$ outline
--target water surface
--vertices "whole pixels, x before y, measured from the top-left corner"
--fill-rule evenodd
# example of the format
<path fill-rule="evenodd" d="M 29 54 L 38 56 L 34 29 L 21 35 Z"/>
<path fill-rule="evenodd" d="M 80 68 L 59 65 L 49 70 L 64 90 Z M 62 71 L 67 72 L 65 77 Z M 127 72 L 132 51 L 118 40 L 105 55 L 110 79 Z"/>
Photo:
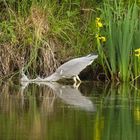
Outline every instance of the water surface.
<path fill-rule="evenodd" d="M 0 99 L 0 139 L 3 140 L 56 140 L 122 140 L 140 140 L 140 134 L 139 132 L 140 128 L 140 92 L 138 86 L 132 86 L 128 84 L 120 85 L 106 85 L 102 83 L 86 83 L 76 87 L 74 87 L 71 85 L 49 84 L 44 83 L 40 85 L 36 84 L 30 84 L 23 88 L 21 85 L 10 83 L 3 83 L 0 87 L 1 88 Z"/>

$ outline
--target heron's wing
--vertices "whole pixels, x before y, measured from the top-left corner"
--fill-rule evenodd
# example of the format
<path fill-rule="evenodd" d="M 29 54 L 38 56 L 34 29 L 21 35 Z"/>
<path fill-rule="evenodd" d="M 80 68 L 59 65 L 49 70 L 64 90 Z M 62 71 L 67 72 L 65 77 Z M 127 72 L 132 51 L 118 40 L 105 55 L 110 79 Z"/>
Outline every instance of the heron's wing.
<path fill-rule="evenodd" d="M 77 75 L 84 69 L 94 61 L 90 59 L 77 59 L 79 60 L 76 59 L 72 61 L 69 61 L 65 63 L 56 70 L 57 73 L 61 73 L 59 74 L 63 76 L 68 76 L 69 77 L 70 76 Z"/>

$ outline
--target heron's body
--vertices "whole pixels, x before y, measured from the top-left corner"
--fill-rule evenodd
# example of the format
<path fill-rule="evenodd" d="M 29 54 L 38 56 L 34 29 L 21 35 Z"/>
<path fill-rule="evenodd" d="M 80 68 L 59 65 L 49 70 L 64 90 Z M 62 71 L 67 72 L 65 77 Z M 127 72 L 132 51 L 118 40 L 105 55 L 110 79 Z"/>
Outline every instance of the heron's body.
<path fill-rule="evenodd" d="M 93 61 L 92 57 L 83 57 L 79 58 L 76 58 L 69 61 L 60 66 L 56 71 L 57 73 L 61 73 L 59 74 L 63 76 L 70 77 L 76 75 L 77 75 L 85 68 L 93 62 Z"/>
<path fill-rule="evenodd" d="M 93 55 L 91 54 L 83 57 L 75 58 L 65 63 L 56 69 L 56 71 L 51 75 L 46 78 L 42 79 L 41 78 L 39 79 L 35 78 L 37 79 L 34 79 L 35 81 L 39 80 L 37 81 L 57 81 L 64 78 L 72 78 L 76 81 L 77 80 L 75 79 L 80 80 L 78 76 L 80 72 L 84 69 L 89 65 L 91 65 L 94 60 L 99 56 L 97 55 Z M 33 82 L 33 78 L 32 80 Z"/>
<path fill-rule="evenodd" d="M 99 56 L 97 55 L 87 55 L 87 56 L 76 58 L 73 59 L 65 63 L 59 67 L 58 68 L 55 73 L 54 73 L 50 76 L 44 79 L 45 81 L 45 79 L 51 81 L 56 81 L 63 78 L 75 78 L 75 76 L 77 80 L 78 78 L 79 73 L 89 65 L 91 65 L 94 60 Z"/>

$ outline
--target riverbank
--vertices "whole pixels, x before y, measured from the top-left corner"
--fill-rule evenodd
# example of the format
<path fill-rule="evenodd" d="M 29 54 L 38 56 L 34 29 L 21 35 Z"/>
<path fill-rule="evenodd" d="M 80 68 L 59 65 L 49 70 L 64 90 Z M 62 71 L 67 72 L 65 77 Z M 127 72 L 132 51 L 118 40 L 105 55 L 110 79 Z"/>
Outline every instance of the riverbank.
<path fill-rule="evenodd" d="M 31 0 L 29 1 L 4 1 L 0 3 L 1 7 L 0 8 L 0 28 L 1 26 L 0 35 L 0 47 L 1 45 L 0 54 L 0 78 L 3 79 L 19 74 L 20 70 L 24 67 L 26 75 L 30 76 L 30 78 L 34 78 L 38 76 L 42 77 L 46 77 L 51 74 L 63 63 L 73 58 L 86 55 L 92 53 L 98 54 L 100 56 L 91 67 L 84 71 L 81 77 L 82 79 L 99 80 L 107 80 L 127 82 L 138 79 L 140 74 L 139 43 L 140 45 L 139 38 L 140 33 L 139 24 L 139 7 L 136 2 L 126 3 L 122 1 L 112 1 L 106 0 L 103 2 L 96 2 L 96 0 L 86 1 L 59 1 Z"/>
<path fill-rule="evenodd" d="M 90 28 L 92 26 L 94 18 L 93 17 L 94 9 L 92 9 L 90 3 L 79 2 L 75 3 L 53 1 L 55 2 L 47 1 L 40 1 L 32 0 L 29 2 L 17 1 L 11 1 L 1 2 L 1 9 L 0 13 L 1 17 L 0 27 L 1 25 L 0 38 L 0 47 L 1 45 L 0 54 L 0 76 L 1 78 L 5 77 L 8 78 L 14 74 L 19 72 L 23 66 L 28 75 L 34 76 L 39 75 L 44 77 L 49 75 L 54 72 L 56 68 L 65 62 L 72 58 L 95 52 L 95 46 L 93 34 L 94 29 Z"/>

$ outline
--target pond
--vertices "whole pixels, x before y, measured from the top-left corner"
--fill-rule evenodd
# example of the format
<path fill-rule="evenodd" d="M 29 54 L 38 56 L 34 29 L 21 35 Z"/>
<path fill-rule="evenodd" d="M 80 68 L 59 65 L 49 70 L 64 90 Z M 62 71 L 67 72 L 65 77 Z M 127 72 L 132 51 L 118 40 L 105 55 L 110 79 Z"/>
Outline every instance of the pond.
<path fill-rule="evenodd" d="M 140 134 L 139 132 L 140 128 L 140 94 L 138 86 L 131 86 L 130 84 L 114 85 L 92 82 L 88 83 L 83 83 L 80 85 L 64 85 L 56 83 L 49 83 L 25 84 L 22 86 L 18 84 L 14 84 L 11 82 L 1 84 L 0 105 L 0 139 L 3 140 L 70 140 L 140 140 Z"/>

